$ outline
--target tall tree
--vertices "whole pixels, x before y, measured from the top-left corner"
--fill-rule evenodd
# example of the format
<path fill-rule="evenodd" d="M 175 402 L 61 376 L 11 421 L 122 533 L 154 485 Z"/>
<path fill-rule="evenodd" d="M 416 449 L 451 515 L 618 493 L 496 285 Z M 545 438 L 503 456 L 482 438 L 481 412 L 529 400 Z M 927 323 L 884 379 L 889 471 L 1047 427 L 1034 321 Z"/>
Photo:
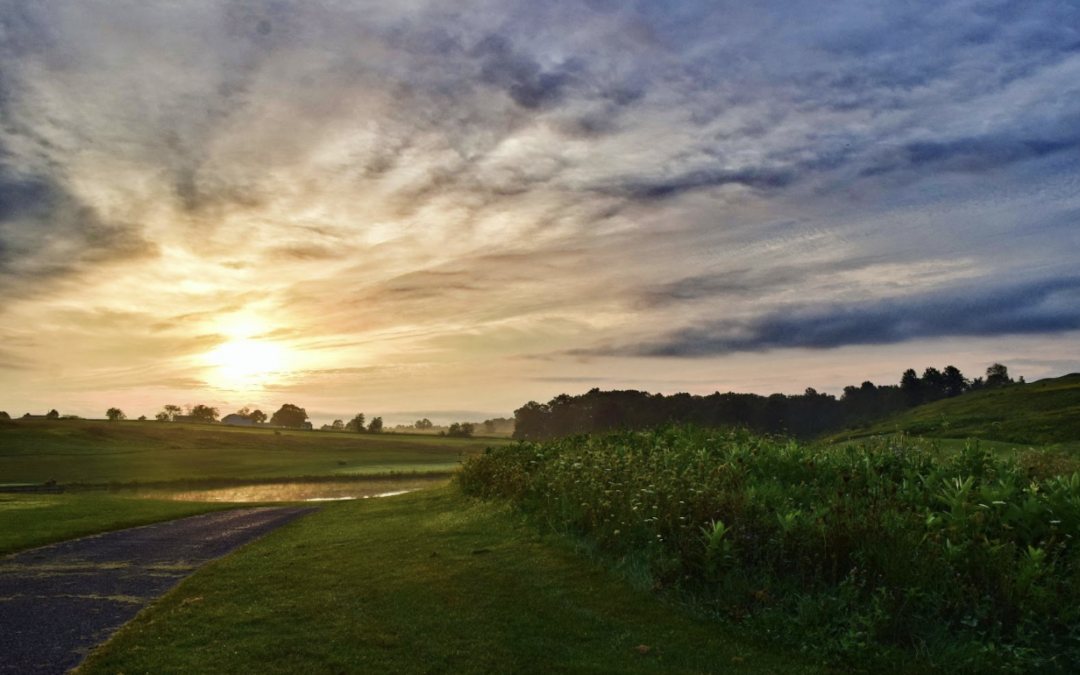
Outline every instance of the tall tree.
<path fill-rule="evenodd" d="M 108 419 L 111 421 L 117 421 L 127 419 L 125 414 L 120 408 L 112 407 L 108 409 L 106 414 Z"/>
<path fill-rule="evenodd" d="M 928 403 L 945 397 L 945 379 L 943 374 L 937 369 L 933 367 L 927 367 L 924 371 L 921 381 L 923 396 L 923 402 Z"/>
<path fill-rule="evenodd" d="M 908 369 L 903 374 L 900 383 L 900 388 L 904 396 L 905 404 L 909 407 L 914 407 L 920 405 L 923 400 L 922 383 L 914 369 Z"/>
<path fill-rule="evenodd" d="M 382 433 L 383 429 L 383 419 L 380 417 L 374 417 L 368 425 L 368 433 L 375 434 Z"/>
<path fill-rule="evenodd" d="M 945 367 L 942 374 L 945 394 L 948 397 L 956 397 L 966 392 L 970 385 L 959 369 L 954 366 L 950 365 Z"/>
<path fill-rule="evenodd" d="M 349 431 L 357 433 L 364 433 L 366 430 L 365 426 L 366 420 L 364 413 L 358 413 L 347 423 L 346 428 Z"/>

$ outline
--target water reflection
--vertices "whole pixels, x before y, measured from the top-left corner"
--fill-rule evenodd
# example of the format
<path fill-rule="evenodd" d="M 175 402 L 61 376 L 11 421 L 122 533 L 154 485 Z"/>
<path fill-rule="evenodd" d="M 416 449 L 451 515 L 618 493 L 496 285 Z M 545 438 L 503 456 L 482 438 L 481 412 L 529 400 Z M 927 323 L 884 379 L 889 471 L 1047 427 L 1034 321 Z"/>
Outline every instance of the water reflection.
<path fill-rule="evenodd" d="M 199 490 L 136 489 L 130 492 L 135 496 L 145 498 L 184 501 L 213 502 L 258 502 L 337 501 L 394 496 L 445 482 L 445 477 L 423 477 L 386 480 L 327 482 L 296 482 L 261 484 Z"/>

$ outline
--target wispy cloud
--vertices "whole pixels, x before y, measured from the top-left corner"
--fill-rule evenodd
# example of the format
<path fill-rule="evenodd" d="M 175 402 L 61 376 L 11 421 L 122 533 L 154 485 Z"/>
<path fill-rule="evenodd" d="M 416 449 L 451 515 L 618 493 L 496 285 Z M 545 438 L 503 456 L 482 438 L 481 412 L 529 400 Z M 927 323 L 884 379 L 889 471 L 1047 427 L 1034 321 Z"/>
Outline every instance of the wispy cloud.
<path fill-rule="evenodd" d="M 1078 329 L 1068 304 L 1079 255 L 1080 7 L 1052 0 L 1006 3 L 990 0 L 842 3 L 562 0 L 468 0 L 463 3 L 206 2 L 172 3 L 0 0 L 0 289 L 4 322 L 34 334 L 36 342 L 5 345 L 10 360 L 43 365 L 8 383 L 47 398 L 51 378 L 73 379 L 93 361 L 95 382 L 129 377 L 121 351 L 170 382 L 203 381 L 194 351 L 214 346 L 199 336 L 246 334 L 310 356 L 295 371 L 322 372 L 311 396 L 362 392 L 373 364 L 399 373 L 401 390 L 440 389 L 435 372 L 478 373 L 478 362 L 542 353 L 563 366 L 584 354 L 715 357 L 764 350 L 893 344 L 952 336 L 1057 335 Z M 514 405 L 527 378 L 568 377 L 527 370 L 541 361 L 517 358 L 527 372 L 485 379 L 476 409 Z M 147 361 L 162 349 L 175 349 L 176 361 L 158 371 Z M 76 363 L 61 367 L 51 355 L 67 349 Z M 597 376 L 620 381 L 614 365 Z"/>

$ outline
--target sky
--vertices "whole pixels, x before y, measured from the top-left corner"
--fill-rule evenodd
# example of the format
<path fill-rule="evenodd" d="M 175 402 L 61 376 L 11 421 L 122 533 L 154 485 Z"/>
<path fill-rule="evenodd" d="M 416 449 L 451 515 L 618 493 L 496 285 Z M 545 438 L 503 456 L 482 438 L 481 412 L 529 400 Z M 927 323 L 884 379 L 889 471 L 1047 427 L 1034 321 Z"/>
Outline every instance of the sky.
<path fill-rule="evenodd" d="M 394 424 L 427 416 L 437 422 L 507 416 L 526 402 L 597 388 L 662 392 L 831 392 L 865 380 L 894 385 L 906 368 L 957 366 L 971 378 L 996 361 L 1030 381 L 1080 370 L 1080 4 L 1056 0 L 760 0 L 536 0 L 265 1 L 0 0 L 0 411 L 102 416 L 110 406 L 151 417 L 166 404 L 305 408 L 317 424 L 363 412 Z"/>

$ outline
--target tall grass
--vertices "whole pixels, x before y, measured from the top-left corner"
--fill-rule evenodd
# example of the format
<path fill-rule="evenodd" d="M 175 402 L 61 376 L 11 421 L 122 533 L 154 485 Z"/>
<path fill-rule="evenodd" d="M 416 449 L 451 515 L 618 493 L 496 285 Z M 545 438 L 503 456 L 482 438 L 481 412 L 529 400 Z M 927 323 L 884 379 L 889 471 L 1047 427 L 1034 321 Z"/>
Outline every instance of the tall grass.
<path fill-rule="evenodd" d="M 974 442 L 946 461 L 936 461 L 933 450 L 898 436 L 843 446 L 813 446 L 734 431 L 666 426 L 653 431 L 615 433 L 501 447 L 467 460 L 459 477 L 466 492 L 484 498 L 508 498 L 538 523 L 588 537 L 607 556 L 646 563 L 655 582 L 772 638 L 842 663 L 871 658 L 922 662 L 966 671 L 1021 672 L 1075 670 L 1080 664 L 1080 475 L 1034 479 L 1018 461 L 996 459 Z"/>

